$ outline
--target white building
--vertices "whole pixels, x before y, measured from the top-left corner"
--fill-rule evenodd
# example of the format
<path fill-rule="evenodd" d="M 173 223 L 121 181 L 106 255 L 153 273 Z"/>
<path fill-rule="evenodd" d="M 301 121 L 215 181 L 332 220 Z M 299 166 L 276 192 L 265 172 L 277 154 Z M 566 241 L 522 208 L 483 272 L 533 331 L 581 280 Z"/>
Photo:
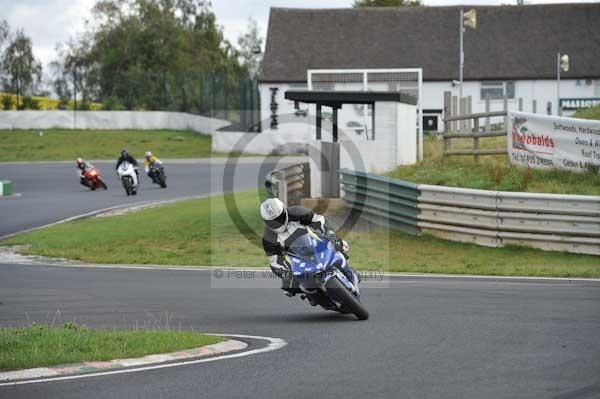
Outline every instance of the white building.
<path fill-rule="evenodd" d="M 458 96 L 458 86 L 452 82 L 458 80 L 460 6 L 448 7 L 371 8 L 349 9 L 271 9 L 262 73 L 260 83 L 262 130 L 283 130 L 287 133 L 306 132 L 306 118 L 315 113 L 313 109 L 295 109 L 294 103 L 284 100 L 285 92 L 290 89 L 307 88 L 307 69 L 423 68 L 422 104 L 425 130 L 441 130 L 444 90 Z M 472 96 L 472 112 L 484 112 L 486 94 L 492 97 L 492 110 L 501 109 L 503 95 L 509 96 L 509 108 L 517 109 L 518 98 L 522 98 L 524 111 L 531 111 L 535 99 L 538 113 L 549 113 L 557 114 L 557 52 L 570 56 L 570 71 L 561 73 L 560 94 L 566 116 L 576 107 L 600 101 L 600 3 L 477 7 L 477 28 L 466 30 L 464 36 L 465 65 L 463 90 L 464 96 Z M 362 107 L 356 105 L 340 112 L 340 128 L 358 139 L 370 129 Z"/>

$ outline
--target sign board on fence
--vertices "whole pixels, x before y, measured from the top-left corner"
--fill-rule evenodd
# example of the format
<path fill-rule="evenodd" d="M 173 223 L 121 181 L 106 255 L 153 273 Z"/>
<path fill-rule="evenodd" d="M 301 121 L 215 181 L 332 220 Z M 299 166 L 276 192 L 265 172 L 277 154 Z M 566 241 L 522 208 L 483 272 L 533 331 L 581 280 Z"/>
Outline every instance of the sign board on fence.
<path fill-rule="evenodd" d="M 600 122 L 573 118 L 550 116 L 513 111 L 508 112 L 509 119 L 508 150 L 511 163 L 536 168 L 556 168 L 582 172 L 600 166 Z"/>

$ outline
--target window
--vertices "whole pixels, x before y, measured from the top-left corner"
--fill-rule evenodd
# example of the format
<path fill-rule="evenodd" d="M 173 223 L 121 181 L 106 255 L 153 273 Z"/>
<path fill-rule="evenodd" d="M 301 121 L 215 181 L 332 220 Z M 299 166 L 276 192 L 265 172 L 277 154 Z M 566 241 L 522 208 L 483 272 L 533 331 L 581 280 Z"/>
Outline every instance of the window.
<path fill-rule="evenodd" d="M 595 97 L 600 97 L 600 80 L 595 80 L 595 84 L 594 93 Z"/>
<path fill-rule="evenodd" d="M 515 99 L 515 85 L 514 81 L 482 81 L 481 84 L 481 100 L 485 100 L 485 98 L 489 95 L 490 99 L 494 100 L 501 99 L 506 95 L 510 99 Z"/>

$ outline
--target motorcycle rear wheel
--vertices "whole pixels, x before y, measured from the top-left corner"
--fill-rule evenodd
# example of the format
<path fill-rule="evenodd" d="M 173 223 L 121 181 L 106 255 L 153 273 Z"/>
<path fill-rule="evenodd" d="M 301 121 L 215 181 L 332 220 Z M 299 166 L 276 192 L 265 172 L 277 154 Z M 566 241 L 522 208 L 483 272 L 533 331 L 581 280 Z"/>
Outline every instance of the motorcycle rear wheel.
<path fill-rule="evenodd" d="M 329 280 L 325 286 L 326 290 L 332 293 L 336 300 L 340 302 L 352 313 L 360 320 L 366 320 L 369 318 L 369 314 L 365 307 L 361 304 L 347 288 L 341 283 L 337 277 L 334 277 Z"/>

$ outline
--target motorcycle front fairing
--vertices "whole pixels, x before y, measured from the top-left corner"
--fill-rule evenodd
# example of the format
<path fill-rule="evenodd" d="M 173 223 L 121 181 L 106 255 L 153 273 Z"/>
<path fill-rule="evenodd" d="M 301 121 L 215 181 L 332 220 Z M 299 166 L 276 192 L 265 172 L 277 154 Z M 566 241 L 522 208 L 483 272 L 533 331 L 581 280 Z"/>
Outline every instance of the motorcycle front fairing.
<path fill-rule="evenodd" d="M 291 270 L 292 274 L 304 288 L 311 289 L 322 288 L 331 278 L 336 277 L 350 290 L 360 299 L 360 295 L 357 285 L 357 278 L 348 266 L 345 257 L 335 249 L 335 247 L 331 242 L 324 240 L 312 231 L 307 231 L 307 233 L 295 239 L 288 251 L 288 255 L 291 260 Z"/>
<path fill-rule="evenodd" d="M 130 163 L 126 161 L 123 161 L 119 167 L 118 172 L 118 173 L 121 179 L 125 176 L 131 176 L 131 177 L 133 181 L 133 185 L 135 188 L 138 184 L 137 174 L 135 172 L 134 166 Z"/>

